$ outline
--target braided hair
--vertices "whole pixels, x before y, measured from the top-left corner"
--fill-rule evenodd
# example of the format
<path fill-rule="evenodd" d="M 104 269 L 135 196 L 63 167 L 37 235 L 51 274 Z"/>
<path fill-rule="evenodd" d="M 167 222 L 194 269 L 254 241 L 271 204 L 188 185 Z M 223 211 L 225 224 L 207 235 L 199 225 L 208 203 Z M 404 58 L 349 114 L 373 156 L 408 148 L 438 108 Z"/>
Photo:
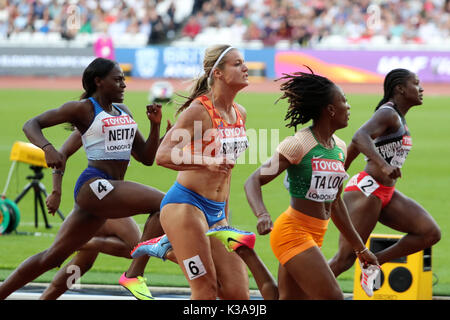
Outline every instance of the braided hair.
<path fill-rule="evenodd" d="M 297 72 L 292 74 L 287 74 L 276 80 L 288 80 L 280 85 L 280 89 L 284 93 L 277 101 L 281 99 L 287 99 L 289 105 L 287 113 L 284 120 L 289 120 L 290 122 L 285 126 L 289 128 L 294 127 L 297 131 L 297 125 L 306 123 L 311 119 L 314 121 L 318 120 L 324 108 L 331 103 L 334 96 L 335 84 L 327 78 L 325 77 L 314 74 L 312 70 L 306 66 L 312 73 Z"/>
<path fill-rule="evenodd" d="M 406 84 L 407 80 L 414 74 L 406 69 L 398 68 L 390 71 L 386 76 L 384 80 L 384 96 L 380 101 L 375 109 L 376 112 L 379 108 L 383 105 L 389 101 L 395 94 L 395 89 L 397 85 L 402 85 Z"/>

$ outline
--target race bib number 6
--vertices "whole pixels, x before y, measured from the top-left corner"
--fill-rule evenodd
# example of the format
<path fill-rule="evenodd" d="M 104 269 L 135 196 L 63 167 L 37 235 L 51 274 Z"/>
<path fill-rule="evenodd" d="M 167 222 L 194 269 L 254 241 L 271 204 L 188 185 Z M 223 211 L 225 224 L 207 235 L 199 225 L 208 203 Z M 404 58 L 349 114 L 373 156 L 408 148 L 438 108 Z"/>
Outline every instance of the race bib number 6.
<path fill-rule="evenodd" d="M 184 265 L 189 278 L 191 280 L 195 279 L 207 273 L 203 264 L 199 256 L 200 255 L 197 255 L 193 257 L 185 260 L 183 260 Z"/>
<path fill-rule="evenodd" d="M 91 189 L 98 198 L 100 200 L 101 200 L 109 193 L 115 188 L 113 186 L 108 180 L 104 179 L 99 179 L 94 181 L 89 185 Z"/>

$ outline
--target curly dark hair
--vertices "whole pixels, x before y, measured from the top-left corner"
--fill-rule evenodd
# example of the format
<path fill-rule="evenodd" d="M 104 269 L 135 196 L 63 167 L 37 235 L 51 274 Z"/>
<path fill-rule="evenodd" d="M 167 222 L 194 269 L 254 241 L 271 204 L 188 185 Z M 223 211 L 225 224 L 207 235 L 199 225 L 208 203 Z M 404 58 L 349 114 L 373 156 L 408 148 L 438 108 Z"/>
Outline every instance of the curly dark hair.
<path fill-rule="evenodd" d="M 307 123 L 311 119 L 314 121 L 320 118 L 322 110 L 333 100 L 335 85 L 332 81 L 325 77 L 314 74 L 312 70 L 306 66 L 312 73 L 296 72 L 292 74 L 284 74 L 284 76 L 276 80 L 288 80 L 280 85 L 280 89 L 284 93 L 277 101 L 281 99 L 287 99 L 289 105 L 287 113 L 284 120 L 291 120 L 286 125 L 287 128 L 294 127 L 296 131 L 298 125 Z"/>

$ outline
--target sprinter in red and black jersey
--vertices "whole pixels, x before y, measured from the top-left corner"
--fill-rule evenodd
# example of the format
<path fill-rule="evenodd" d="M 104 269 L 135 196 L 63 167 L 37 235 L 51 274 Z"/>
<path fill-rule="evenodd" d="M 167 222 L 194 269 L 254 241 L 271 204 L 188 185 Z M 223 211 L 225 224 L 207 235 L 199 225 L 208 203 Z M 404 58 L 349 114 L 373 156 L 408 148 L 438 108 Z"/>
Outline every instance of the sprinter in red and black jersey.
<path fill-rule="evenodd" d="M 378 221 L 395 230 L 406 233 L 397 243 L 386 249 L 376 253 L 380 265 L 399 257 L 406 256 L 432 246 L 440 240 L 441 233 L 437 224 L 430 214 L 417 202 L 403 194 L 395 188 L 396 180 L 401 177 L 401 169 L 412 146 L 412 141 L 405 119 L 406 114 L 413 106 L 422 105 L 423 95 L 423 89 L 416 74 L 406 69 L 394 69 L 386 75 L 384 82 L 384 97 L 379 103 L 372 117 L 355 133 L 349 146 L 345 165 L 347 169 L 360 152 L 366 156 L 367 163 L 363 171 L 353 177 L 349 182 L 344 191 L 344 200 L 353 223 L 363 240 L 366 241 Z M 330 260 L 330 266 L 336 276 L 350 268 L 354 263 L 356 256 L 348 242 L 341 235 L 339 243 L 339 252 Z"/>

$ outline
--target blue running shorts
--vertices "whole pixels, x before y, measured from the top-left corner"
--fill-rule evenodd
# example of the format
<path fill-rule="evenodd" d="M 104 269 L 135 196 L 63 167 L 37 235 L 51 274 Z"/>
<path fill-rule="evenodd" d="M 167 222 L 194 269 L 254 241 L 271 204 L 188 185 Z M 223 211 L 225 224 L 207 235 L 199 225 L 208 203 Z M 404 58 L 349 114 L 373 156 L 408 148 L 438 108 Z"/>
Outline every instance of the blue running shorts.
<path fill-rule="evenodd" d="M 187 203 L 195 206 L 201 210 L 204 214 L 206 218 L 209 227 L 222 220 L 226 218 L 225 213 L 225 207 L 226 203 L 225 201 L 221 202 L 210 200 L 183 186 L 176 181 L 175 181 L 174 185 L 169 189 L 162 201 L 160 205 L 161 210 L 166 204 L 173 203 Z"/>
<path fill-rule="evenodd" d="M 102 178 L 108 180 L 115 180 L 107 174 L 101 170 L 97 168 L 88 166 L 81 174 L 78 179 L 75 185 L 74 190 L 74 196 L 75 202 L 78 193 L 83 184 L 90 179 L 95 178 Z"/>

